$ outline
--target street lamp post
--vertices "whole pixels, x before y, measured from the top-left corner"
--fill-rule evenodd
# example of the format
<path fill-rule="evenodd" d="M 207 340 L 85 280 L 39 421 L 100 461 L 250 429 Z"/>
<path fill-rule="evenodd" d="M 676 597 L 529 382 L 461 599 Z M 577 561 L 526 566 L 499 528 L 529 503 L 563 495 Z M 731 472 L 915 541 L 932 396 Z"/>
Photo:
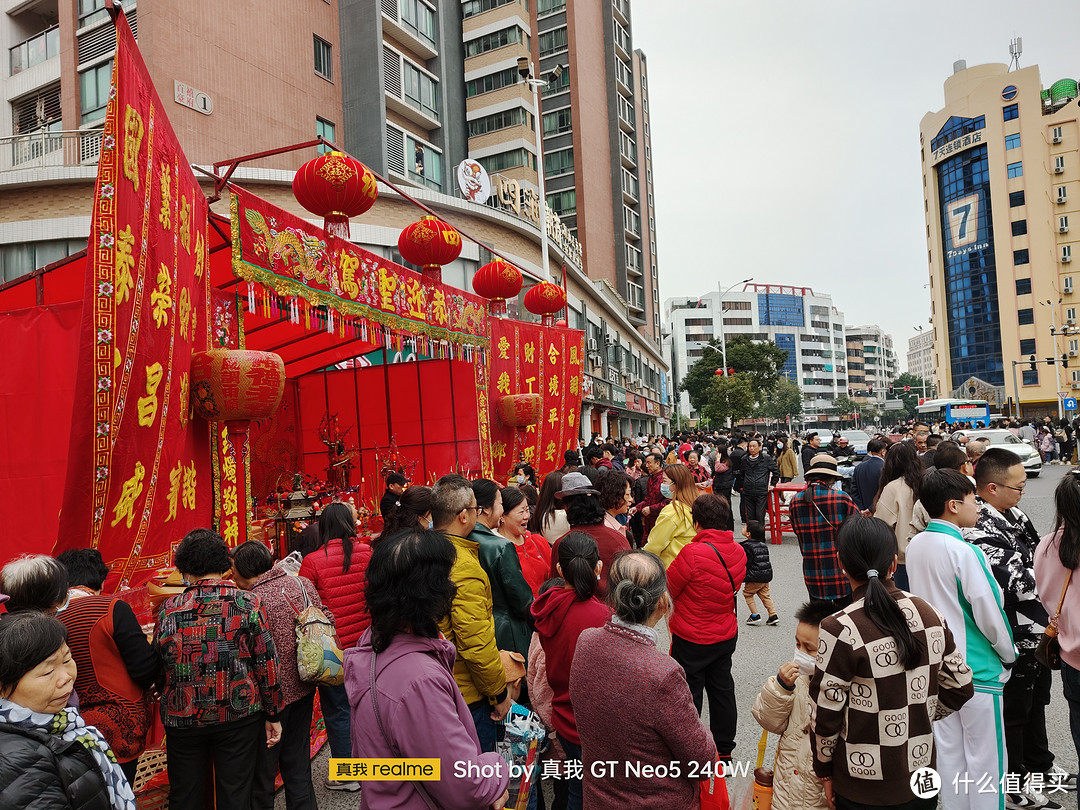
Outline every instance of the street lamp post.
<path fill-rule="evenodd" d="M 538 88 L 550 83 L 542 79 L 535 78 L 532 64 L 527 57 L 520 57 L 517 61 L 517 68 L 520 76 L 531 88 L 534 110 L 534 130 L 536 143 L 537 175 L 539 198 L 539 225 L 541 233 L 541 257 L 543 278 L 550 281 L 549 260 L 548 262 L 549 246 L 547 224 L 547 208 L 540 110 Z M 563 67 L 559 64 L 551 73 L 552 79 L 557 80 L 563 72 Z"/>
<path fill-rule="evenodd" d="M 737 286 L 748 283 L 754 279 L 750 277 L 734 284 L 725 289 L 720 291 L 719 306 L 719 322 L 722 356 L 725 373 L 728 367 L 726 357 L 726 339 L 723 320 L 723 301 L 725 295 Z"/>
<path fill-rule="evenodd" d="M 1050 300 L 1039 303 L 1050 309 L 1052 323 L 1051 330 L 1051 334 L 1053 338 L 1053 356 L 1052 361 L 1055 369 L 1056 391 L 1059 419 L 1064 419 L 1063 399 L 1061 393 L 1061 386 L 1060 371 L 1058 365 L 1057 348 L 1056 305 Z M 1061 304 L 1060 298 L 1057 303 Z"/>

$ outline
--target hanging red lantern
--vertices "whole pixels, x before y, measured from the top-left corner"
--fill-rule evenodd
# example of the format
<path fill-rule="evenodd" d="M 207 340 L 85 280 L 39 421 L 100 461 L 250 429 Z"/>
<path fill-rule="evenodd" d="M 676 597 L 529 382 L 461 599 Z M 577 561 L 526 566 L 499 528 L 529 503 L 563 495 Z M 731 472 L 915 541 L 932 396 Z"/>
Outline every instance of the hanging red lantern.
<path fill-rule="evenodd" d="M 284 390 L 285 374 L 284 364 L 280 356 L 274 353 L 245 350 L 214 349 L 204 352 L 197 352 L 192 355 L 191 368 L 191 399 L 196 413 L 207 421 L 220 422 L 247 421 L 270 417 L 276 412 Z"/>
<path fill-rule="evenodd" d="M 568 325 L 566 319 L 562 318 L 555 321 L 555 326 L 558 328 L 566 328 Z"/>
<path fill-rule="evenodd" d="M 546 326 L 554 326 L 554 315 L 562 310 L 566 305 L 566 295 L 562 287 L 554 283 L 545 281 L 534 286 L 527 292 L 524 298 L 524 305 L 527 310 L 535 314 L 541 315 L 541 323 Z"/>
<path fill-rule="evenodd" d="M 324 230 L 343 239 L 349 239 L 349 219 L 362 214 L 372 207 L 378 196 L 377 183 L 374 175 L 366 166 L 345 153 L 330 151 L 304 164 L 297 172 L 293 181 L 294 196 L 303 207 L 314 214 L 324 216 Z"/>
<path fill-rule="evenodd" d="M 441 284 L 441 267 L 455 260 L 460 254 L 462 247 L 460 234 L 449 224 L 433 216 L 428 215 L 403 229 L 399 237 L 398 246 L 401 256 L 412 264 L 421 266 L 424 278 Z"/>
<path fill-rule="evenodd" d="M 509 427 L 523 427 L 536 424 L 540 421 L 542 401 L 540 394 L 530 393 L 506 395 L 498 399 L 498 413 L 502 421 Z"/>
<path fill-rule="evenodd" d="M 523 284 L 523 277 L 520 270 L 499 257 L 479 268 L 473 279 L 472 287 L 477 294 L 491 300 L 491 314 L 497 316 L 505 316 L 507 312 L 506 299 L 517 297 Z"/>

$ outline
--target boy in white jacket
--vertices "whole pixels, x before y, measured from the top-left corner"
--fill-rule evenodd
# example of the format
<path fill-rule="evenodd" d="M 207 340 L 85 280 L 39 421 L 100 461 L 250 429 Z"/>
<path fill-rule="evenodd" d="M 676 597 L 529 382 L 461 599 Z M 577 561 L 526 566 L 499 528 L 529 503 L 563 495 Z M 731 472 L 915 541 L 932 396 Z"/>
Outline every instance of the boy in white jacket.
<path fill-rule="evenodd" d="M 772 807 L 776 810 L 829 810 L 822 783 L 814 773 L 809 728 L 809 682 L 816 665 L 820 621 L 836 611 L 836 605 L 829 601 L 809 601 L 800 606 L 794 615 L 798 623 L 796 630 L 796 648 L 794 660 L 781 666 L 777 675 L 770 677 L 757 696 L 752 711 L 753 716 L 765 730 L 780 735 L 774 769 Z"/>
<path fill-rule="evenodd" d="M 941 777 L 941 801 L 945 810 L 1003 810 L 1006 804 L 1001 782 L 1007 771 L 1001 692 L 1016 654 L 1011 628 L 1003 608 L 1003 595 L 981 550 L 963 539 L 960 529 L 974 527 L 978 514 L 974 486 L 966 476 L 954 470 L 936 470 L 925 476 L 919 497 L 931 518 L 926 530 L 914 536 L 908 546 L 906 559 L 911 592 L 925 599 L 942 613 L 973 674 L 975 694 L 959 711 L 935 723 L 937 769 Z"/>

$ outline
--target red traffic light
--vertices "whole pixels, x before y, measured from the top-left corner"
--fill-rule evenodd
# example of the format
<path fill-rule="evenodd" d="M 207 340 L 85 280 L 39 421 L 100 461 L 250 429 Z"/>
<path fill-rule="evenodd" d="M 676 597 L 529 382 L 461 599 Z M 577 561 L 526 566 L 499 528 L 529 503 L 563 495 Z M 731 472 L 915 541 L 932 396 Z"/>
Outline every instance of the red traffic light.
<path fill-rule="evenodd" d="M 904 387 L 904 391 L 906 392 L 910 392 L 911 388 L 909 385 L 905 385 Z"/>

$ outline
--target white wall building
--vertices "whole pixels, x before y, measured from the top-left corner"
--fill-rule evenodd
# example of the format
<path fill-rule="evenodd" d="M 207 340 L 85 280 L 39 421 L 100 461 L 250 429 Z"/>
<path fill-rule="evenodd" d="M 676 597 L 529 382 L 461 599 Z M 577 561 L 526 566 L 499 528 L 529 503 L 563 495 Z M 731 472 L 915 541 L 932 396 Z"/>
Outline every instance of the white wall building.
<path fill-rule="evenodd" d="M 908 342 L 907 363 L 907 372 L 921 379 L 929 381 L 933 379 L 934 373 L 934 335 L 932 330 L 926 330 L 910 338 Z"/>
<path fill-rule="evenodd" d="M 848 370 L 848 385 L 855 391 L 872 391 L 872 395 L 855 396 L 856 401 L 880 403 L 886 399 L 888 388 L 899 375 L 899 360 L 894 350 L 892 336 L 876 325 L 851 326 L 845 329 Z"/>
<path fill-rule="evenodd" d="M 846 350 L 843 314 L 834 307 L 830 296 L 816 293 L 811 288 L 747 283 L 742 289 L 724 293 L 722 324 L 720 316 L 720 291 L 708 293 L 700 298 L 669 298 L 665 303 L 665 322 L 671 332 L 664 337 L 664 352 L 671 365 L 677 411 L 681 416 L 696 420 L 699 415 L 691 409 L 688 393 L 676 390 L 689 369 L 701 356 L 706 344 L 715 339 L 746 335 L 756 340 L 771 340 L 790 354 L 781 373 L 802 389 L 806 416 L 820 413 L 838 396 L 847 392 Z"/>

